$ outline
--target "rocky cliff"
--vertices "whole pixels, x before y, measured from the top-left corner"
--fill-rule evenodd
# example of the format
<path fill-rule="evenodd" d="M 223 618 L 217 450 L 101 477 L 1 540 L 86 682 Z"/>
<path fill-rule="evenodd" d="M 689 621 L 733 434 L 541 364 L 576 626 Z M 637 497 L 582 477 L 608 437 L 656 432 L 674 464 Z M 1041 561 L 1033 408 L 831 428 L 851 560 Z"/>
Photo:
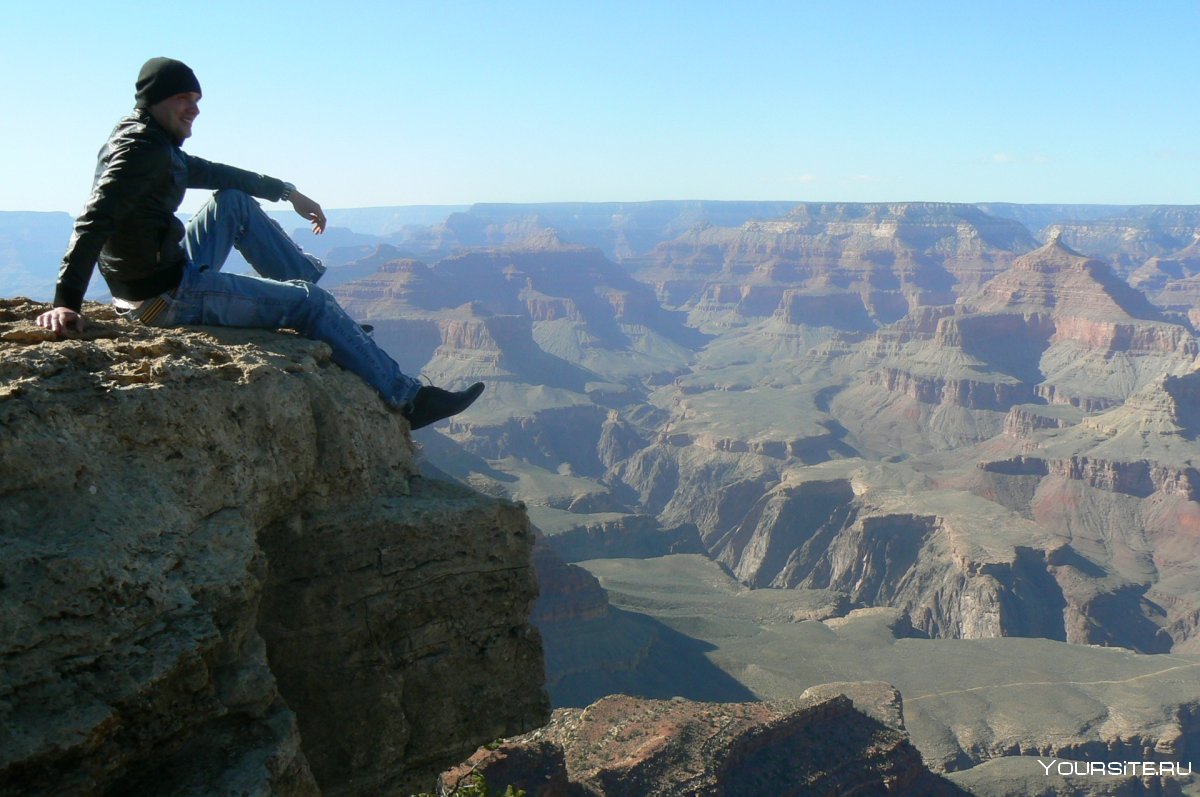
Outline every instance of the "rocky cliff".
<path fill-rule="evenodd" d="M 583 709 L 557 710 L 549 726 L 477 754 L 465 764 L 442 775 L 449 788 L 478 772 L 492 785 L 513 785 L 536 797 L 651 797 L 741 795 L 745 797 L 830 796 L 845 794 L 952 795 L 963 792 L 929 772 L 904 732 L 899 695 L 886 684 L 832 684 L 814 688 L 797 700 L 777 703 L 697 703 L 680 699 L 657 701 L 614 695 Z"/>
<path fill-rule="evenodd" d="M 210 329 L 165 332 L 125 324 L 105 307 L 88 306 L 92 324 L 82 338 L 58 341 L 31 323 L 43 307 L 19 300 L 0 302 L 0 768 L 0 794 L 277 794 L 404 795 L 430 785 L 434 774 L 485 741 L 537 727 L 547 719 L 540 639 L 527 621 L 537 588 L 531 564 L 532 532 L 520 506 L 420 476 L 406 424 L 355 377 L 331 364 L 327 346 L 288 334 Z"/>

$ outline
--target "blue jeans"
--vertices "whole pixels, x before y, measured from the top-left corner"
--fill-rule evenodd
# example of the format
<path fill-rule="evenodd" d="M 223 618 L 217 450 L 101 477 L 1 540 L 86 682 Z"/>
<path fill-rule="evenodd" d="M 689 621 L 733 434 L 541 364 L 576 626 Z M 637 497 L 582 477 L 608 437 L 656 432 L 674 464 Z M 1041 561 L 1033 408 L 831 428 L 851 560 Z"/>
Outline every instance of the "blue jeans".
<path fill-rule="evenodd" d="M 326 342 L 331 348 L 333 362 L 363 378 L 390 405 L 399 409 L 413 399 L 421 382 L 403 373 L 398 366 L 339 305 L 332 295 L 313 284 L 323 272 L 244 191 L 220 190 L 190 219 L 184 244 L 189 259 L 179 286 L 165 297 L 169 306 L 154 319 L 153 326 L 207 325 L 258 328 L 293 328 L 306 337 Z M 220 271 L 233 246 L 262 277 L 224 273 Z"/>

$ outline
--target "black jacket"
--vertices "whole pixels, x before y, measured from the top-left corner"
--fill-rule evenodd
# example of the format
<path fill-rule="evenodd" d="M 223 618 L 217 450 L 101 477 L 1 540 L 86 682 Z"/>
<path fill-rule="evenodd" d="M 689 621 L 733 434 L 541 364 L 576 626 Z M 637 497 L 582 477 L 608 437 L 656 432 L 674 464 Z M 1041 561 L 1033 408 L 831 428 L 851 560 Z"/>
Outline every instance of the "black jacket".
<path fill-rule="evenodd" d="M 83 213 L 77 218 L 60 270 L 53 304 L 79 311 L 96 262 L 114 297 L 135 301 L 150 298 L 178 286 L 186 258 L 182 243 L 185 227 L 175 215 L 187 188 L 221 189 L 234 188 L 264 199 L 278 200 L 284 189 L 283 181 L 185 154 L 179 144 L 147 111 L 138 111 L 120 121 L 99 153 L 92 192 Z"/>

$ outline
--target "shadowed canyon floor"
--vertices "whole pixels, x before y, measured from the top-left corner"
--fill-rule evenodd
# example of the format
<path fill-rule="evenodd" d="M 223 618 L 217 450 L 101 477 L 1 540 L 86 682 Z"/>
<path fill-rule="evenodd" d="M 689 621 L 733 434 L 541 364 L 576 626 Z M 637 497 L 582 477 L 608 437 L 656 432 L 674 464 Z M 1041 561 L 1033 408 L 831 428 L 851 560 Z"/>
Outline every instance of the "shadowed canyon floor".
<path fill-rule="evenodd" d="M 1042 639 L 933 640 L 916 636 L 904 617 L 892 609 L 862 609 L 837 618 L 817 610 L 829 596 L 792 590 L 751 590 L 737 583 L 715 564 L 701 556 L 690 555 L 641 560 L 595 560 L 583 565 L 598 577 L 616 606 L 649 614 L 675 630 L 713 646 L 709 658 L 764 700 L 794 699 L 813 686 L 840 681 L 882 681 L 894 685 L 902 696 L 904 725 L 930 768 L 950 771 L 952 779 L 974 782 L 965 772 L 986 760 L 1013 756 L 1104 761 L 1143 760 L 1148 751 L 1158 760 L 1188 761 L 1200 754 L 1200 656 L 1144 655 L 1121 649 L 1074 645 Z M 1009 770 L 992 769 L 992 773 L 1023 771 L 1029 762 L 1013 761 Z"/>

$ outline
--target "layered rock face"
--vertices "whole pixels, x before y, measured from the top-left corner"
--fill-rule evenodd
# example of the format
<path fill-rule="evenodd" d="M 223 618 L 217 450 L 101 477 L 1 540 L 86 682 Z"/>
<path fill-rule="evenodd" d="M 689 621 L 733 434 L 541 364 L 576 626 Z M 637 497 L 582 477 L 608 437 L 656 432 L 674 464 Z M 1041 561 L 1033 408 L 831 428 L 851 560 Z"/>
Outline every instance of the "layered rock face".
<path fill-rule="evenodd" d="M 1130 285 L 1142 291 L 1159 307 L 1169 312 L 1177 313 L 1188 319 L 1194 328 L 1200 321 L 1200 249 L 1200 237 L 1181 250 L 1168 255 L 1151 257 L 1129 276 Z"/>
<path fill-rule="evenodd" d="M 599 374 L 622 379 L 621 366 L 660 372 L 675 366 L 669 354 L 703 339 L 684 324 L 683 316 L 660 308 L 651 290 L 594 250 L 564 243 L 549 232 L 512 247 L 463 253 L 429 266 L 402 260 L 383 266 L 375 276 L 340 287 L 336 294 L 350 313 L 376 324 L 379 337 L 402 365 L 416 361 L 417 369 L 431 364 L 441 372 L 581 390 Z M 437 332 L 428 346 L 429 333 L 421 332 L 417 344 L 409 339 L 415 323 Z M 629 348 L 651 356 L 632 360 L 623 354 Z"/>
<path fill-rule="evenodd" d="M 693 305 L 693 323 L 715 322 L 726 316 L 745 317 L 768 316 L 777 311 L 793 322 L 845 329 L 871 328 L 898 320 L 914 307 L 950 303 L 965 290 L 974 288 L 1008 266 L 1014 256 L 1037 246 L 1026 230 L 1015 222 L 991 217 L 970 206 L 930 203 L 839 205 L 801 204 L 779 220 L 747 222 L 739 228 L 705 226 L 657 247 L 652 253 L 627 263 L 640 278 L 657 286 L 659 296 L 670 305 Z"/>
<path fill-rule="evenodd" d="M 1137 206 L 1097 218 L 1052 222 L 1041 232 L 1045 236 L 1061 235 L 1064 242 L 1072 248 L 1102 258 L 1114 268 L 1118 274 L 1127 275 L 1154 257 L 1167 257 L 1188 247 L 1195 239 L 1196 230 L 1200 227 L 1200 212 L 1195 206 Z"/>
<path fill-rule="evenodd" d="M 983 502 L 939 502 L 882 494 L 856 495 L 854 478 L 784 484 L 769 489 L 734 524 L 729 532 L 708 541 L 712 555 L 746 586 L 828 591 L 846 597 L 845 606 L 890 606 L 902 610 L 917 633 L 936 638 L 985 638 L 1005 636 L 1034 636 L 1066 640 L 1063 613 L 1066 602 L 1062 588 L 1048 571 L 1044 548 L 1052 544 L 1046 532 L 1024 521 L 1027 546 L 1009 546 L 982 528 L 989 509 Z"/>
<path fill-rule="evenodd" d="M 530 561 L 533 536 L 521 508 L 453 485 L 421 479 L 407 428 L 360 380 L 330 363 L 327 346 L 286 334 L 210 329 L 160 331 L 122 323 L 108 308 L 88 306 L 91 325 L 83 338 L 59 341 L 31 324 L 42 305 L 0 302 L 0 619 L 4 666 L 0 685 L 0 792 L 28 794 L 406 794 L 429 786 L 433 774 L 488 739 L 535 727 L 547 718 L 540 641 L 527 619 L 537 589 Z"/>
<path fill-rule="evenodd" d="M 907 739 L 900 716 L 900 697 L 885 684 L 819 687 L 790 703 L 694 703 L 686 700 L 656 701 L 620 696 L 608 697 L 584 709 L 558 710 L 547 727 L 479 753 L 463 765 L 442 775 L 447 788 L 468 780 L 468 772 L 482 774 L 491 786 L 524 788 L 531 797 L 559 795 L 594 795 L 598 797 L 665 797 L 669 795 L 832 795 L 853 793 L 950 795 L 960 792 L 931 774 Z"/>
<path fill-rule="evenodd" d="M 661 509 L 673 523 L 695 518 L 714 555 L 748 584 L 843 589 L 855 602 L 903 608 L 916 627 L 934 636 L 975 637 L 1015 635 L 1110 643 L 1116 627 L 1124 645 L 1151 652 L 1189 648 L 1192 624 L 1179 556 L 1137 554 L 1168 539 L 1191 550 L 1187 529 L 1195 507 L 1195 399 L 1191 391 L 1197 343 L 1188 326 L 1170 321 L 1096 260 L 1079 255 L 1054 239 L 935 319 L 913 317 L 830 359 L 827 367 L 847 381 L 823 407 L 848 431 L 843 440 L 863 455 L 926 455 L 914 473 L 898 467 L 884 479 L 865 468 L 843 482 L 829 478 L 855 469 L 827 467 L 808 476 L 782 469 L 721 490 L 726 520 L 697 501 L 669 502 Z M 732 500 L 741 488 L 763 497 L 756 503 Z M 972 495 L 936 494 L 934 489 L 965 489 Z M 902 474 L 907 484 L 899 491 L 889 481 Z M 697 478 L 689 463 L 680 479 Z M 630 479 L 644 478 L 642 468 L 627 472 Z M 930 491 L 917 501 L 912 490 Z"/>
<path fill-rule="evenodd" d="M 1178 374 L 1190 370 L 1198 352 L 1195 335 L 1188 325 L 1168 319 L 1142 295 L 1115 276 L 1103 263 L 1071 251 L 1056 237 L 1050 243 L 1015 260 L 1014 266 L 963 298 L 953 313 L 940 316 L 933 336 L 913 334 L 902 345 L 884 351 L 876 372 L 865 377 L 865 382 L 903 395 L 920 405 L 952 406 L 968 411 L 1007 412 L 1020 404 L 1066 403 L 1094 412 L 1123 402 L 1132 392 L 1164 372 Z M 996 419 L 976 415 L 976 434 L 953 442 L 976 442 L 996 434 Z"/>
<path fill-rule="evenodd" d="M 1083 256 L 1067 248 L 1057 236 L 1046 246 L 1017 260 L 1011 270 L 998 276 L 965 301 L 969 310 L 978 314 L 1022 310 L 1047 314 L 1053 330 L 1048 343 L 1068 341 L 1105 352 L 1172 353 L 1195 356 L 1196 346 L 1191 330 L 1177 321 L 1171 322 L 1139 292 L 1117 277 L 1100 261 Z"/>

